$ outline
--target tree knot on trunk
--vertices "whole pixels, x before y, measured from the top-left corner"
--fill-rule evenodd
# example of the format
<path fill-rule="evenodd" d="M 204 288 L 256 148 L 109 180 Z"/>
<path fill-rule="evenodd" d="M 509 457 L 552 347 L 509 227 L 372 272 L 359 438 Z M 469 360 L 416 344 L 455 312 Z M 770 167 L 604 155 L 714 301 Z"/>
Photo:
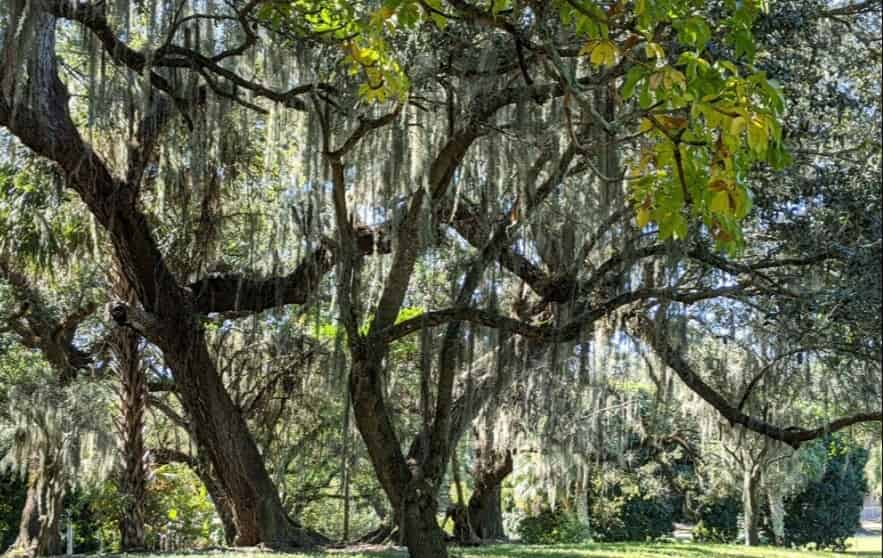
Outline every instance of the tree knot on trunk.
<path fill-rule="evenodd" d="M 122 301 L 116 301 L 108 304 L 107 310 L 109 318 L 120 327 L 130 327 L 148 339 L 154 340 L 162 336 L 162 328 L 157 317 L 150 313 L 136 307 L 131 306 Z"/>

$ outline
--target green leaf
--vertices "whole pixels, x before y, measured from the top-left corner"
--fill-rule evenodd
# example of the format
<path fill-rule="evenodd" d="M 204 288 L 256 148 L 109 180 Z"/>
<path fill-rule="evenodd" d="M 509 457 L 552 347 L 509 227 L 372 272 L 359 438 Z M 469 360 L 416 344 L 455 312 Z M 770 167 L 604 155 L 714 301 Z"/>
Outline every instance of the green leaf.
<path fill-rule="evenodd" d="M 768 140 L 767 129 L 763 118 L 757 115 L 752 115 L 747 122 L 748 140 L 749 147 L 756 153 L 761 154 L 767 150 Z"/>
<path fill-rule="evenodd" d="M 641 67 L 637 66 L 633 66 L 626 75 L 622 90 L 623 99 L 630 99 L 634 94 L 635 87 L 640 80 L 644 77 L 644 73 Z"/>
<path fill-rule="evenodd" d="M 681 43 L 695 48 L 701 51 L 705 46 L 711 37 L 711 31 L 708 25 L 703 18 L 695 16 L 678 23 L 678 38 Z"/>
<path fill-rule="evenodd" d="M 492 6 L 492 14 L 495 16 L 501 12 L 510 8 L 511 6 L 511 0 L 494 0 Z"/>

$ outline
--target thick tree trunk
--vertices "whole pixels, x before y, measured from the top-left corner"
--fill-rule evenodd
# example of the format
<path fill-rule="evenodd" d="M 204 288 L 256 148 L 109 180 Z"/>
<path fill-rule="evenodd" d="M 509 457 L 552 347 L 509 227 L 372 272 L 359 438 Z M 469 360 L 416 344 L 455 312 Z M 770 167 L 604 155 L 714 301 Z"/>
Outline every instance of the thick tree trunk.
<path fill-rule="evenodd" d="M 486 449 L 477 453 L 474 475 L 475 483 L 475 488 L 469 502 L 469 516 L 472 527 L 478 537 L 485 540 L 498 540 L 506 538 L 503 526 L 501 500 L 502 481 L 513 471 L 513 461 L 511 451 L 500 452 Z"/>
<path fill-rule="evenodd" d="M 417 489 L 412 491 L 407 495 L 403 521 L 405 538 L 405 542 L 412 558 L 444 558 L 448 556 L 444 533 L 438 524 L 436 516 L 436 500 L 433 493 Z"/>
<path fill-rule="evenodd" d="M 147 467 L 143 434 L 147 400 L 146 378 L 141 367 L 139 347 L 140 337 L 134 330 L 127 328 L 118 328 L 113 332 L 112 349 L 116 369 L 120 382 L 120 407 L 122 414 L 118 426 L 122 449 L 123 467 L 119 481 L 119 491 L 124 500 L 123 512 L 119 520 L 122 551 L 136 551 L 145 549 L 145 504 L 147 477 Z M 114 294 L 132 304 L 134 295 L 122 277 L 117 277 L 114 283 Z"/>
<path fill-rule="evenodd" d="M 376 360 L 354 351 L 350 386 L 355 420 L 364 441 L 379 481 L 387 495 L 398 519 L 402 536 L 412 558 L 444 558 L 448 557 L 443 530 L 437 524 L 435 491 L 431 483 L 422 477 L 419 463 L 406 461 L 394 429 L 385 408 L 383 397 L 381 365 Z"/>
<path fill-rule="evenodd" d="M 125 499 L 123 513 L 119 523 L 121 538 L 121 550 L 126 551 L 140 550 L 145 548 L 144 542 L 145 502 L 147 478 L 147 465 L 144 458 L 145 454 L 143 431 L 147 396 L 146 383 L 140 366 L 138 350 L 138 336 L 132 331 L 120 331 L 116 343 L 116 354 L 121 382 L 121 404 L 123 415 L 120 426 L 122 438 L 124 466 L 120 481 L 120 493 Z"/>
<path fill-rule="evenodd" d="M 760 472 L 756 470 L 745 470 L 743 478 L 743 503 L 744 525 L 744 536 L 746 546 L 757 546 L 759 543 L 759 531 L 758 527 L 760 504 L 759 488 L 760 482 Z"/>
<path fill-rule="evenodd" d="M 36 456 L 29 470 L 28 489 L 19 527 L 18 537 L 6 554 L 7 556 L 30 557 L 57 555 L 62 553 L 63 548 L 59 532 L 59 526 L 65 492 L 65 484 L 58 460 L 47 461 L 41 468 L 40 457 Z"/>
<path fill-rule="evenodd" d="M 501 486 L 502 480 L 491 479 L 489 483 L 483 483 L 480 489 L 477 485 L 470 499 L 468 508 L 470 523 L 476 535 L 483 540 L 498 540 L 507 539 L 503 526 L 501 499 Z"/>
<path fill-rule="evenodd" d="M 212 466 L 232 505 L 237 534 L 235 544 L 248 547 L 262 542 L 269 545 L 309 547 L 319 543 L 320 539 L 289 520 L 282 506 L 278 493 L 267 472 L 263 461 L 244 420 L 232 402 L 207 352 L 202 332 L 195 324 L 190 328 L 180 327 L 180 337 L 191 341 L 178 347 L 163 347 L 167 361 L 176 373 L 176 385 L 183 404 L 192 420 L 200 447 L 206 448 Z"/>
<path fill-rule="evenodd" d="M 111 311 L 114 319 L 123 326 L 135 323 L 139 328 L 152 332 L 152 339 L 162 350 L 167 364 L 174 374 L 176 391 L 191 422 L 198 447 L 204 448 L 214 471 L 231 504 L 236 525 L 236 545 L 251 546 L 261 543 L 272 546 L 306 548 L 325 542 L 324 538 L 303 528 L 288 518 L 259 451 L 243 417 L 232 401 L 208 351 L 203 327 L 193 307 L 192 299 L 175 282 L 169 270 L 149 286 L 156 293 L 162 293 L 156 302 L 148 306 L 152 296 L 139 293 L 139 299 L 154 316 L 146 318 L 129 307 L 117 306 Z M 115 246 L 127 242 L 139 248 L 116 252 L 130 281 L 144 263 L 138 260 L 146 255 L 140 251 L 154 251 L 156 247 L 146 230 L 137 223 L 143 216 L 124 213 L 118 217 L 112 233 Z M 142 245 L 136 241 L 141 234 L 147 237 Z M 150 261 L 161 261 L 161 255 L 155 254 Z M 139 323 L 144 319 L 156 321 L 148 323 Z M 124 235 L 128 240 L 124 241 L 116 235 Z"/>

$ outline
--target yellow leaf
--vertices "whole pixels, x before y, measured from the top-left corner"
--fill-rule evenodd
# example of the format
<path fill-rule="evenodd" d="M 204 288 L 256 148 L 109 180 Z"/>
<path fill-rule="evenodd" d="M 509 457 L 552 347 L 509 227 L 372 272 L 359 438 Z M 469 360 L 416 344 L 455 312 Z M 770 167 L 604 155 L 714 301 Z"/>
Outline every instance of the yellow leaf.
<path fill-rule="evenodd" d="M 584 44 L 579 51 L 579 55 L 590 55 L 593 50 L 599 41 L 594 40 L 590 40 Z"/>
<path fill-rule="evenodd" d="M 658 117 L 658 119 L 666 129 L 673 130 L 686 128 L 689 122 L 685 117 L 679 116 L 670 116 L 665 115 Z"/>
<path fill-rule="evenodd" d="M 752 115 L 748 121 L 748 143 L 750 148 L 757 153 L 762 153 L 766 151 L 768 141 L 767 128 L 763 119 L 756 115 Z"/>
<path fill-rule="evenodd" d="M 663 82 L 666 88 L 669 89 L 678 84 L 686 86 L 686 79 L 683 73 L 673 68 L 668 67 L 665 71 Z"/>
<path fill-rule="evenodd" d="M 731 200 L 733 203 L 734 216 L 738 219 L 744 218 L 748 213 L 751 207 L 751 202 L 746 190 L 742 188 L 735 188 L 730 192 Z"/>
<path fill-rule="evenodd" d="M 646 54 L 648 58 L 665 59 L 665 52 L 661 45 L 657 43 L 653 42 L 648 42 L 645 47 Z"/>
<path fill-rule="evenodd" d="M 663 72 L 654 72 L 649 79 L 649 87 L 654 90 L 659 88 L 660 85 L 663 81 Z"/>
<path fill-rule="evenodd" d="M 615 44 L 608 40 L 598 42 L 591 51 L 590 59 L 592 63 L 599 66 L 602 65 L 609 67 L 613 67 L 616 63 L 619 55 L 618 49 Z"/>
<path fill-rule="evenodd" d="M 709 184 L 709 189 L 716 192 L 721 192 L 730 189 L 730 184 L 725 180 L 721 178 L 713 178 Z"/>
<path fill-rule="evenodd" d="M 646 118 L 641 118 L 639 131 L 642 133 L 648 132 L 654 128 L 654 124 L 650 119 Z"/>
<path fill-rule="evenodd" d="M 710 210 L 715 213 L 723 213 L 728 214 L 731 212 L 729 195 L 727 191 L 717 191 L 713 197 L 710 206 Z"/>
<path fill-rule="evenodd" d="M 650 222 L 651 214 L 649 210 L 645 208 L 639 208 L 636 213 L 636 219 L 638 227 L 642 229 Z"/>

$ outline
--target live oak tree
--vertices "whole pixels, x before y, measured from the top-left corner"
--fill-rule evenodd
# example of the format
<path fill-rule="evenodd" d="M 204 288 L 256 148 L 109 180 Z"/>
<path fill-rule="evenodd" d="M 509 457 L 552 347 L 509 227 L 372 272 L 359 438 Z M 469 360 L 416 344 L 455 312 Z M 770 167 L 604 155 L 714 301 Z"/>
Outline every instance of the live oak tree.
<path fill-rule="evenodd" d="M 233 502 L 239 543 L 290 542 L 307 545 L 314 539 L 284 515 L 278 496 L 242 418 L 233 407 L 206 349 L 201 322 L 197 316 L 197 300 L 202 298 L 201 312 L 231 310 L 237 281 L 228 282 L 227 300 L 221 300 L 222 289 L 185 288 L 173 275 L 156 244 L 148 221 L 137 205 L 137 193 L 161 128 L 171 115 L 173 100 L 158 93 L 133 135 L 127 170 L 122 178 L 115 177 L 100 156 L 82 140 L 67 106 L 67 91 L 58 76 L 55 54 L 56 20 L 60 15 L 77 16 L 99 27 L 108 22 L 87 4 L 28 4 L 21 2 L 8 6 L 4 38 L 3 97 L 0 120 L 27 145 L 58 163 L 74 188 L 110 236 L 121 270 L 149 317 L 140 327 L 164 352 L 165 359 L 175 371 L 178 389 L 196 425 L 197 433 L 212 458 L 213 465 Z M 273 298 L 273 283 L 254 283 L 256 298 L 246 304 L 259 308 Z M 121 323 L 139 323 L 123 305 L 114 317 Z M 144 55 L 138 54 L 137 69 L 144 69 Z M 302 273 L 308 276 L 314 267 L 309 265 Z"/>
<path fill-rule="evenodd" d="M 30 556 L 49 554 L 62 551 L 58 534 L 63 499 L 70 484 L 74 483 L 73 473 L 80 458 L 77 441 L 68 438 L 71 434 L 85 436 L 90 430 L 88 423 L 89 413 L 82 414 L 73 408 L 80 403 L 84 390 L 76 384 L 79 374 L 92 363 L 92 356 L 73 342 L 74 334 L 96 307 L 88 299 L 63 315 L 58 307 L 48 302 L 43 292 L 20 270 L 0 255 L 0 279 L 9 290 L 6 295 L 11 311 L 0 314 L 0 333 L 7 334 L 24 349 L 34 351 L 48 364 L 49 375 L 38 358 L 33 364 L 35 372 L 23 374 L 9 383 L 10 392 L 4 399 L 4 415 L 14 432 L 13 445 L 4 462 L 27 478 L 27 494 L 16 539 L 11 548 L 13 553 Z M 104 415 L 99 415 L 92 424 L 99 424 Z"/>
<path fill-rule="evenodd" d="M 501 351 L 514 336 L 541 347 L 584 341 L 593 327 L 610 336 L 627 324 L 634 336 L 652 346 L 686 384 L 730 420 L 792 445 L 861 420 L 879 420 L 879 412 L 847 417 L 820 428 L 788 429 L 752 416 L 717 392 L 646 318 L 663 302 L 688 306 L 708 299 L 733 300 L 781 294 L 776 278 L 828 257 L 828 252 L 787 257 L 756 247 L 743 225 L 751 207 L 747 169 L 758 163 L 780 166 L 786 159 L 781 125 L 786 104 L 778 87 L 757 69 L 752 29 L 766 2 L 573 2 L 397 0 L 357 3 L 335 1 L 94 3 L 81 0 L 16 0 L 3 6 L 0 124 L 32 151 L 53 162 L 102 228 L 132 298 L 113 305 L 111 315 L 160 349 L 196 444 L 231 509 L 238 544 L 314 545 L 323 539 L 291 520 L 254 438 L 277 431 L 250 431 L 245 410 L 225 381 L 207 341 L 207 319 L 257 314 L 289 305 L 329 305 L 339 324 L 354 421 L 412 556 L 446 556 L 435 502 L 454 447 L 478 411 L 512 381 L 506 366 L 471 384 L 470 343 L 481 329 L 495 331 Z M 412 444 L 402 444 L 388 391 L 391 346 L 414 332 L 437 342 L 413 368 L 419 379 L 420 429 Z M 421 267 L 450 266 L 448 289 L 430 296 L 414 289 Z M 520 308 L 500 303 L 500 290 L 522 283 Z M 225 200 L 241 196 L 242 226 Z M 275 204 L 279 214 L 262 222 L 253 214 Z M 551 350 L 549 376 L 566 369 Z M 402 309 L 427 301 L 422 314 L 408 316 Z"/>

